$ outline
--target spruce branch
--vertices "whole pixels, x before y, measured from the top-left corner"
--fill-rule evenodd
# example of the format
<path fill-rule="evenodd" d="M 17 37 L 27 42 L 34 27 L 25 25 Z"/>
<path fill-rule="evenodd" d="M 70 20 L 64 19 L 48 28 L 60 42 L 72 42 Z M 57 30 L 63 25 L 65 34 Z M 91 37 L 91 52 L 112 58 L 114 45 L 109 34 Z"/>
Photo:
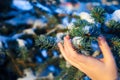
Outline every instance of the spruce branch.
<path fill-rule="evenodd" d="M 10 59 L 15 69 L 15 70 L 19 76 L 23 76 L 24 75 L 22 71 L 21 71 L 19 67 L 16 63 L 16 62 L 11 53 L 9 50 L 6 50 L 5 52 L 6 54 Z"/>
<path fill-rule="evenodd" d="M 78 19 L 77 21 L 73 23 L 75 27 L 74 27 L 70 30 L 68 30 L 70 36 L 71 34 L 72 38 L 74 36 L 84 36 L 84 33 L 82 31 L 83 27 L 87 25 L 91 25 L 85 20 Z"/>
<path fill-rule="evenodd" d="M 69 33 L 72 37 L 77 36 L 83 36 L 81 37 L 88 36 L 97 36 L 101 34 L 100 28 L 97 26 L 93 24 L 87 22 L 87 21 L 79 19 L 78 21 L 74 22 L 74 26 L 76 26 L 71 29 L 67 31 L 69 32 Z"/>
<path fill-rule="evenodd" d="M 111 38 L 111 41 L 113 45 L 113 47 L 118 47 L 116 48 L 120 49 L 120 38 L 116 37 L 112 37 L 114 38 Z"/>
<path fill-rule="evenodd" d="M 76 22 L 74 22 L 74 25 L 77 27 L 83 27 L 90 24 L 88 21 L 84 20 L 81 20 L 79 17 L 79 20 L 78 18 Z"/>
<path fill-rule="evenodd" d="M 78 70 L 78 69 L 72 66 L 67 70 L 67 75 L 61 80 L 74 80 L 74 76 L 77 74 L 75 74 Z"/>
<path fill-rule="evenodd" d="M 96 22 L 103 23 L 105 19 L 104 16 L 105 12 L 106 13 L 104 9 L 104 8 L 99 7 L 95 7 L 91 12 L 91 16 L 95 19 Z"/>
<path fill-rule="evenodd" d="M 52 37 L 43 35 L 41 35 L 37 37 L 35 41 L 35 45 L 39 47 L 41 49 L 55 49 L 56 47 L 56 39 Z"/>
<path fill-rule="evenodd" d="M 114 32 L 119 31 L 120 33 L 120 22 L 118 22 L 114 20 L 111 20 L 106 24 L 108 28 L 109 28 L 111 32 Z"/>
<path fill-rule="evenodd" d="M 1 48 L 0 49 L 0 54 L 4 54 L 5 56 L 5 49 Z"/>
<path fill-rule="evenodd" d="M 108 39 L 108 42 L 110 46 L 112 51 L 114 52 L 112 53 L 118 54 L 120 56 L 119 52 L 120 54 L 120 38 L 115 36 L 114 38 L 114 36 L 110 39 Z"/>
<path fill-rule="evenodd" d="M 27 47 L 21 47 L 19 48 L 18 49 L 19 56 L 23 59 L 22 60 L 26 61 L 28 58 L 28 51 Z"/>
<path fill-rule="evenodd" d="M 73 30 L 68 31 L 70 36 L 72 37 L 77 36 L 82 36 L 83 35 L 82 30 L 82 28 L 80 27 L 76 27 L 72 29 Z"/>

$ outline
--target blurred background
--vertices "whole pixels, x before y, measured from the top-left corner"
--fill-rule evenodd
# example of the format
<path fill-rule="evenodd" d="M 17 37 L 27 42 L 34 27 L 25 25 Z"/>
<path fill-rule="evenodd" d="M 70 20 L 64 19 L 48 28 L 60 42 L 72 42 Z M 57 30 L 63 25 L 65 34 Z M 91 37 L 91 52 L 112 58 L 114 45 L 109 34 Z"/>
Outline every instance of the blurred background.
<path fill-rule="evenodd" d="M 61 61 L 61 56 L 59 50 L 55 50 L 53 49 L 49 50 L 45 48 L 44 47 L 40 48 L 36 46 L 36 42 L 37 36 L 41 35 L 54 36 L 58 38 L 66 31 L 66 27 L 72 22 L 75 22 L 74 16 L 78 16 L 87 17 L 85 14 L 89 13 L 94 7 L 99 6 L 103 7 L 109 14 L 111 14 L 116 10 L 120 9 L 120 0 L 0 0 L 0 80 L 63 80 L 59 78 L 64 76 L 60 75 L 62 71 L 61 67 L 60 69 L 60 64 L 63 59 Z M 86 77 L 80 80 L 91 80 L 85 76 Z M 44 45 L 41 42 L 41 46 Z M 58 76 L 61 76 L 57 78 L 54 78 Z M 69 66 L 69 65 L 70 64 L 66 65 Z"/>

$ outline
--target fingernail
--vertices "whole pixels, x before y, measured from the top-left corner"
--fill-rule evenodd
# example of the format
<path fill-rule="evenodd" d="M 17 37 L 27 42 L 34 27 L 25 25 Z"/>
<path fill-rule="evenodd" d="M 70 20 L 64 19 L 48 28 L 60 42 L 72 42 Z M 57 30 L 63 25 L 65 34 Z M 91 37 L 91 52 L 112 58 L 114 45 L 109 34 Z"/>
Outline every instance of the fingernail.
<path fill-rule="evenodd" d="M 102 35 L 98 37 L 98 42 L 100 47 L 104 42 L 105 40 L 104 35 L 103 37 Z"/>
<path fill-rule="evenodd" d="M 64 39 L 64 41 L 66 37 L 65 35 Z"/>
<path fill-rule="evenodd" d="M 57 45 L 59 46 L 61 43 L 59 41 Z"/>
<path fill-rule="evenodd" d="M 99 41 L 103 40 L 101 41 L 105 40 L 104 36 L 100 35 L 98 38 Z"/>
<path fill-rule="evenodd" d="M 66 35 L 66 38 L 69 39 L 70 38 L 69 35 Z"/>
<path fill-rule="evenodd" d="M 101 35 L 100 37 L 99 35 L 98 40 L 101 41 L 102 39 Z"/>

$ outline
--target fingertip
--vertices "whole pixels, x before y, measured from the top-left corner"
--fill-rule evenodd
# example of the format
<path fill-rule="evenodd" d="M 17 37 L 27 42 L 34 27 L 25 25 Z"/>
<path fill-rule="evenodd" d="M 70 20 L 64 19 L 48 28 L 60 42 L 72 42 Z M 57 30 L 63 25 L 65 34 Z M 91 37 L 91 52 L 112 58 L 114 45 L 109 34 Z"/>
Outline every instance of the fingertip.
<path fill-rule="evenodd" d="M 58 42 L 57 44 L 59 48 L 61 44 L 61 43 L 62 42 Z"/>
<path fill-rule="evenodd" d="M 64 41 L 67 42 L 68 42 L 69 38 L 69 36 L 67 34 L 64 38 Z"/>
<path fill-rule="evenodd" d="M 101 41 L 105 40 L 104 36 L 100 35 L 98 38 L 99 41 Z"/>
<path fill-rule="evenodd" d="M 98 39 L 99 46 L 103 54 L 105 60 L 107 61 L 111 61 L 112 57 L 113 57 L 112 54 L 111 50 L 106 40 L 103 36 L 99 36 Z"/>
<path fill-rule="evenodd" d="M 99 45 L 101 45 L 105 42 L 107 41 L 105 40 L 104 36 L 100 36 L 99 35 L 98 40 Z"/>
<path fill-rule="evenodd" d="M 68 35 L 65 36 L 67 37 L 65 38 L 70 39 L 70 36 Z"/>
<path fill-rule="evenodd" d="M 57 44 L 59 49 L 62 50 L 63 50 L 63 46 L 61 42 L 60 42 Z"/>
<path fill-rule="evenodd" d="M 66 37 L 65 35 L 64 39 L 64 41 Z"/>

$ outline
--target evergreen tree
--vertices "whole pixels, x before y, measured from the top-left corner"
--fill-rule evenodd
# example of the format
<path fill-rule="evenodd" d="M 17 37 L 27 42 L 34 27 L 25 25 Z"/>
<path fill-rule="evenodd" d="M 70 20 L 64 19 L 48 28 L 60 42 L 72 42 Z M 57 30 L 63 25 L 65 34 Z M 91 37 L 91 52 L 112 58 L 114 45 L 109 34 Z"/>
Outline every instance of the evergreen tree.
<path fill-rule="evenodd" d="M 106 16 L 105 14 L 108 12 L 105 12 L 104 8 L 99 7 L 95 7 L 91 12 L 90 14 L 92 18 L 94 21 L 95 22 L 91 23 L 87 21 L 77 17 L 77 21 L 68 26 L 68 33 L 71 37 L 73 45 L 78 52 L 84 54 L 82 55 L 87 55 L 92 56 L 98 58 L 102 58 L 101 50 L 100 49 L 97 40 L 98 36 L 103 35 L 106 39 L 112 51 L 115 58 L 116 62 L 118 66 L 118 71 L 120 68 L 120 50 L 120 37 L 118 33 L 120 32 L 120 22 L 112 19 L 106 22 L 105 20 Z M 69 64 L 62 58 L 60 58 L 60 66 L 62 69 L 61 74 L 54 79 L 57 80 L 83 80 L 85 78 L 85 74 L 81 72 L 80 71 Z M 57 49 L 56 45 L 57 46 L 55 41 L 48 37 L 45 39 L 40 36 L 38 40 L 37 38 L 37 45 L 43 45 L 45 44 L 44 48 L 52 48 Z M 63 42 L 63 38 L 61 41 Z M 50 46 L 53 45 L 55 46 Z"/>

